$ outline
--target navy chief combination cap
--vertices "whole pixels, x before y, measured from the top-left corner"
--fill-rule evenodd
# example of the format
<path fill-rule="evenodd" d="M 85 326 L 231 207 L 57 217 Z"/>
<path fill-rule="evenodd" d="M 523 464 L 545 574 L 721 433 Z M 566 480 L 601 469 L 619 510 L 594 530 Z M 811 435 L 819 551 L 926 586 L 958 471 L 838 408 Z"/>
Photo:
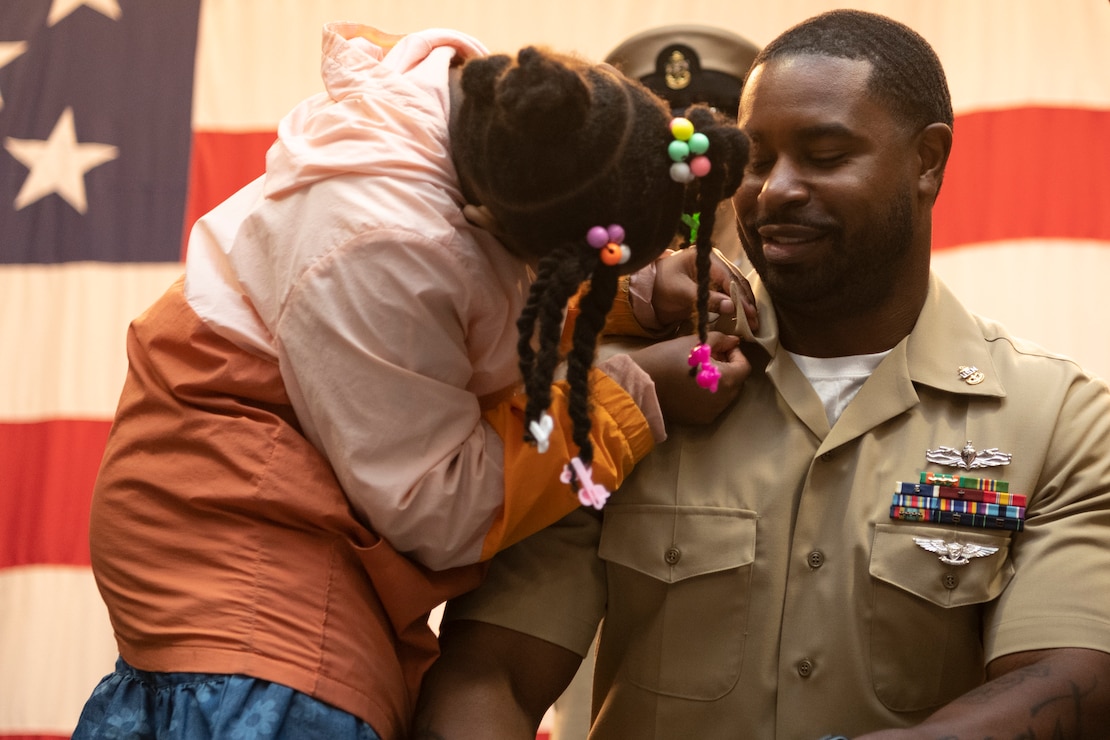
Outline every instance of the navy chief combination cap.
<path fill-rule="evenodd" d="M 630 77 L 636 78 L 667 101 L 676 115 L 680 114 L 691 104 L 704 103 L 729 116 L 736 117 L 742 82 L 760 47 L 734 33 L 711 26 L 695 25 L 670 25 L 647 30 L 628 38 L 607 55 L 605 61 Z"/>

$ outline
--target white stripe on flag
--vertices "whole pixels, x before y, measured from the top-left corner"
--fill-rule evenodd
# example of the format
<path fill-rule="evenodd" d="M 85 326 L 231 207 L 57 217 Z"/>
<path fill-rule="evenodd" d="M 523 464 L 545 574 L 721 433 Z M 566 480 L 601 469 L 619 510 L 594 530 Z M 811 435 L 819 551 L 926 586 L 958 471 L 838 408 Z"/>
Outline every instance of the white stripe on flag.
<path fill-rule="evenodd" d="M 737 0 L 727 3 L 704 0 L 641 0 L 621 3 L 567 2 L 526 5 L 515 0 L 412 0 L 402 3 L 367 3 L 363 0 L 209 0 L 202 5 L 193 118 L 195 130 L 241 131 L 268 130 L 301 98 L 322 91 L 319 74 L 320 27 L 327 21 L 356 21 L 393 33 L 406 33 L 430 27 L 450 27 L 473 34 L 495 52 L 513 53 L 525 44 L 541 44 L 600 60 L 627 36 L 652 27 L 676 23 L 719 25 L 762 46 L 791 25 L 823 11 L 845 6 L 839 0 Z M 1033 2 L 1016 4 L 1011 0 L 939 0 L 927 3 L 910 0 L 856 0 L 853 7 L 885 14 L 914 28 L 934 46 L 946 69 L 957 112 L 1029 105 L 1104 107 L 1110 106 L 1110 43 L 1110 16 L 1105 3 L 1079 1 L 1067 3 Z"/>
<path fill-rule="evenodd" d="M 88 697 L 101 678 L 113 669 L 117 653 L 106 611 L 89 568 L 33 566 L 0 570 L 0 655 L 4 656 L 5 670 L 0 671 L 0 734 L 70 734 Z"/>
<path fill-rule="evenodd" d="M 1110 245 L 1103 241 L 1043 240 L 996 241 L 934 252 L 932 259 L 935 270 L 969 310 L 1000 322 L 1015 336 L 1035 342 L 1054 353 L 1067 355 L 1095 374 L 1110 380 L 1110 342 L 1092 340 L 1092 323 L 1110 315 L 1110 291 L 1102 289 L 1110 272 Z"/>
<path fill-rule="evenodd" d="M 59 418 L 112 419 L 126 372 L 125 338 L 128 324 L 154 302 L 184 270 L 180 263 L 117 264 L 84 262 L 49 265 L 0 265 L 0 337 L 4 337 L 6 358 L 0 365 L 0 421 L 7 423 Z"/>

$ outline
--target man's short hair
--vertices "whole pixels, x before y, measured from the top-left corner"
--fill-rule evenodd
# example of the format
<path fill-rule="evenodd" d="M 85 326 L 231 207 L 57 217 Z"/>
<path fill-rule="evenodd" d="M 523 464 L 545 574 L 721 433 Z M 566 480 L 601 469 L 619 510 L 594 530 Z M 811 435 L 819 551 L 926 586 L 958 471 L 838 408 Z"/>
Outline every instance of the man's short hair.
<path fill-rule="evenodd" d="M 907 26 L 881 15 L 855 10 L 835 10 L 812 17 L 790 28 L 764 47 L 753 62 L 753 67 L 780 57 L 808 54 L 871 61 L 873 69 L 869 82 L 869 91 L 898 118 L 916 130 L 938 121 L 953 126 L 953 113 L 950 93 L 942 65 L 934 50 L 922 36 Z"/>

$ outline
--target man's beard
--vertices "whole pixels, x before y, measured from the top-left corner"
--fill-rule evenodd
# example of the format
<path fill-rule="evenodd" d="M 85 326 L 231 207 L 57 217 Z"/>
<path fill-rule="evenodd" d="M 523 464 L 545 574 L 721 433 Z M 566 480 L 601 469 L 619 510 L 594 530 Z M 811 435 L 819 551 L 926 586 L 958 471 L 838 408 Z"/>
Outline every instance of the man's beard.
<path fill-rule="evenodd" d="M 898 289 L 897 279 L 913 240 L 912 195 L 908 188 L 891 199 L 886 214 L 849 238 L 839 225 L 808 222 L 804 219 L 785 216 L 765 219 L 740 232 L 745 251 L 777 307 L 807 313 L 835 312 L 839 315 L 858 315 L 872 310 Z M 782 223 L 801 224 L 821 228 L 832 243 L 819 264 L 769 264 L 765 258 L 757 229 L 765 223 Z M 750 243 L 745 234 L 754 234 L 758 240 L 755 244 Z"/>

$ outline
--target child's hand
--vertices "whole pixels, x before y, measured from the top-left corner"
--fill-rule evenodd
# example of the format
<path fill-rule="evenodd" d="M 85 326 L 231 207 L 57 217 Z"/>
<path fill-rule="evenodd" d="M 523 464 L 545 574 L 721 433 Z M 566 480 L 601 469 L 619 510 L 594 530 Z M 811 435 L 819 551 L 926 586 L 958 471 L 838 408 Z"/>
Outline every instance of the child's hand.
<path fill-rule="evenodd" d="M 696 250 L 687 247 L 656 261 L 656 273 L 652 295 L 652 307 L 660 325 L 669 326 L 694 318 L 696 302 Z M 722 315 L 730 318 L 726 325 L 731 326 L 736 307 L 730 294 L 732 284 L 736 284 L 742 304 L 742 309 L 753 332 L 758 331 L 758 317 L 753 293 L 746 279 L 718 253 L 711 255 L 710 280 L 710 293 L 708 301 L 709 320 L 711 324 Z"/>

